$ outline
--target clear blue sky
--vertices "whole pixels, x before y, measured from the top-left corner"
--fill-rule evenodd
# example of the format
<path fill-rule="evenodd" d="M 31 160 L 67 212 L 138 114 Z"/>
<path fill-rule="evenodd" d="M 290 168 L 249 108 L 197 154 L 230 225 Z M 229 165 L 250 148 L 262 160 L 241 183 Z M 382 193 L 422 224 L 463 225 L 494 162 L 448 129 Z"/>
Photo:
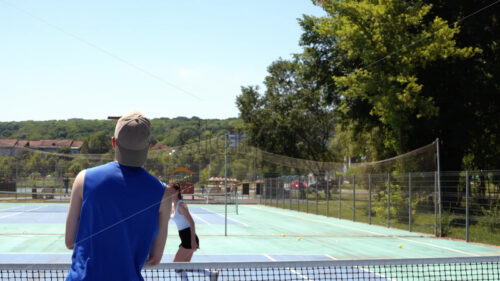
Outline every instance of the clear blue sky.
<path fill-rule="evenodd" d="M 119 115 L 136 108 L 151 118 L 179 116 L 222 119 L 239 116 L 235 101 L 240 92 L 241 86 L 262 85 L 268 66 L 279 57 L 286 58 L 302 50 L 298 44 L 302 31 L 296 20 L 304 14 L 320 16 L 325 12 L 308 0 L 254 0 L 250 1 L 228 0 L 200 0 L 110 1 L 0 0 L 0 121 L 47 120 L 60 120 L 72 118 L 104 119 L 109 115 Z"/>

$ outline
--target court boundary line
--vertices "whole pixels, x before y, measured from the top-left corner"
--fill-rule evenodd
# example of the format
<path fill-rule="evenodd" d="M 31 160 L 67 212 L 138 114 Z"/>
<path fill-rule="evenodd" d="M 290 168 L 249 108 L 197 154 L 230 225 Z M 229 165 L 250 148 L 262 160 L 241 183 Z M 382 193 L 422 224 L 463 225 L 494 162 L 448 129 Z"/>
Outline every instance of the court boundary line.
<path fill-rule="evenodd" d="M 481 257 L 481 255 L 476 254 L 450 248 L 443 246 L 436 245 L 431 243 L 420 241 L 416 241 L 405 238 L 397 238 L 406 241 L 412 242 L 414 243 L 421 244 L 429 246 L 443 249 L 453 251 L 459 253 L 465 254 L 476 257 Z"/>
<path fill-rule="evenodd" d="M 227 217 L 227 219 L 242 225 L 248 227 L 249 227 L 248 224 L 243 223 L 237 220 Z M 220 214 L 204 208 L 205 207 L 198 207 L 200 208 L 207 211 L 224 218 L 226 217 Z"/>
<path fill-rule="evenodd" d="M 34 210 L 36 210 L 47 207 L 49 206 L 41 206 L 36 208 L 35 208 L 19 212 L 17 212 L 3 216 L 0 217 L 0 219 L 1 219 L 17 215 L 30 212 Z M 6 212 L 11 212 L 9 211 L 8 211 Z M 18 206 L 17 208 L 19 208 Z M 11 207 L 10 209 L 12 209 Z M 1 210 L 0 212 L 2 212 Z"/>
<path fill-rule="evenodd" d="M 205 220 L 200 217 L 194 213 L 191 215 L 197 218 L 203 222 L 208 225 L 212 225 L 212 224 Z"/>
<path fill-rule="evenodd" d="M 328 254 L 324 254 L 325 256 L 333 260 L 338 260 L 338 259 Z"/>
<path fill-rule="evenodd" d="M 290 269 L 289 267 L 285 268 L 287 269 L 292 273 L 300 277 L 305 280 L 310 281 L 314 281 L 310 279 L 293 269 Z M 272 257 L 268 254 L 264 254 L 262 255 L 270 260 L 270 261 L 274 262 L 278 261 Z"/>
<path fill-rule="evenodd" d="M 433 244 L 420 241 L 416 241 L 405 238 L 403 238 L 393 235 L 387 235 L 378 233 L 357 228 L 348 226 L 341 225 L 329 222 L 318 220 L 313 219 L 305 217 L 301 217 L 294 215 L 276 211 L 268 210 L 262 210 L 262 208 L 258 208 L 253 206 L 249 206 L 252 208 L 261 210 L 265 212 L 269 212 L 274 213 L 285 216 L 293 217 L 301 219 L 305 219 L 310 221 L 323 223 L 336 226 L 359 231 L 364 232 L 378 234 L 383 237 L 393 238 L 425 245 L 454 252 L 476 257 L 480 257 L 481 255 L 476 254 L 447 247 L 435 245 Z M 292 210 L 296 212 L 298 211 Z M 291 210 L 286 210 L 289 211 Z M 312 214 L 307 214 L 310 215 Z M 431 238 L 433 237 L 428 237 Z"/>
<path fill-rule="evenodd" d="M 262 254 L 262 256 L 263 256 L 269 259 L 269 260 L 274 262 L 275 261 L 277 260 L 273 258 L 268 254 Z"/>
<path fill-rule="evenodd" d="M 341 228 L 343 228 L 369 233 L 374 235 L 381 236 L 390 237 L 391 235 L 384 234 L 377 232 L 366 230 L 361 229 L 349 226 L 338 224 L 331 222 L 327 222 L 310 218 L 297 216 L 298 215 L 287 214 L 280 212 L 272 210 L 264 210 L 260 208 L 253 206 L 249 206 L 252 208 L 266 212 L 274 213 L 277 214 L 285 216 L 292 217 L 300 219 L 305 219 L 313 222 L 317 222 L 330 225 L 337 226 Z M 300 212 L 295 211 L 295 212 L 300 213 Z M 286 210 L 289 211 L 291 210 Z M 307 214 L 310 215 L 312 214 Z"/>

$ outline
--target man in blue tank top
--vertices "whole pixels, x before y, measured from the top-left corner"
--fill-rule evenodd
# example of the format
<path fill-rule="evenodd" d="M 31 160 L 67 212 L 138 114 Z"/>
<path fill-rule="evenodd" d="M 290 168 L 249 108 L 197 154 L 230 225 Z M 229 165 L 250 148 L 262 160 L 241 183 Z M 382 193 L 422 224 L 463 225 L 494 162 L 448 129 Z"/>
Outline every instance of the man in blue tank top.
<path fill-rule="evenodd" d="M 72 188 L 70 205 L 66 222 L 65 242 L 68 249 L 73 249 L 72 264 L 66 280 L 117 280 L 121 281 L 143 280 L 141 269 L 145 266 L 155 266 L 161 261 L 165 245 L 172 203 L 169 192 L 165 185 L 142 168 L 146 160 L 151 138 L 151 122 L 139 112 L 131 112 L 121 117 L 117 123 L 112 141 L 115 152 L 115 161 L 96 167 L 81 171 L 77 176 Z"/>

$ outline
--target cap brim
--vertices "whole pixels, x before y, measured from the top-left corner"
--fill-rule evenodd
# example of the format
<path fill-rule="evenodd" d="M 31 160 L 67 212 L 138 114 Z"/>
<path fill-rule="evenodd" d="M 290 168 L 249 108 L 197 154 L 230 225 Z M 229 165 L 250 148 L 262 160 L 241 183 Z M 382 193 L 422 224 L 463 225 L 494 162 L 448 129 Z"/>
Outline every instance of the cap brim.
<path fill-rule="evenodd" d="M 123 165 L 128 166 L 142 167 L 145 163 L 147 158 L 149 147 L 144 148 L 146 149 L 140 150 L 132 150 L 121 147 L 117 144 L 116 146 L 115 144 L 115 157 L 118 162 Z"/>

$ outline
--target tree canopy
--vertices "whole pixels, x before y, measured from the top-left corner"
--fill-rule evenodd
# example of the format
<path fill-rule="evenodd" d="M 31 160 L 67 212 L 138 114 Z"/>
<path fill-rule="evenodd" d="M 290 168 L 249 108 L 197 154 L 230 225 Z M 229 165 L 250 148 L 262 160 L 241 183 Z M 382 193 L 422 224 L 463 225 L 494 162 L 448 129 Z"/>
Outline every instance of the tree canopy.
<path fill-rule="evenodd" d="M 242 93 L 237 99 L 240 114 L 251 143 L 265 150 L 290 156 L 319 160 L 340 159 L 344 156 L 361 156 L 373 161 L 395 156 L 440 139 L 444 169 L 458 169 L 466 167 L 491 168 L 499 165 L 499 130 L 498 120 L 499 64 L 500 33 L 498 19 L 498 7 L 487 7 L 487 1 L 458 1 L 457 5 L 448 1 L 341 0 L 312 1 L 326 11 L 323 17 L 304 16 L 298 21 L 304 30 L 300 42 L 304 50 L 288 60 L 280 58 L 270 65 L 264 83 L 266 87 L 262 93 L 254 86 L 242 87 Z M 467 14 L 481 19 L 470 23 L 463 20 Z M 474 14 L 481 10 L 481 15 Z"/>

